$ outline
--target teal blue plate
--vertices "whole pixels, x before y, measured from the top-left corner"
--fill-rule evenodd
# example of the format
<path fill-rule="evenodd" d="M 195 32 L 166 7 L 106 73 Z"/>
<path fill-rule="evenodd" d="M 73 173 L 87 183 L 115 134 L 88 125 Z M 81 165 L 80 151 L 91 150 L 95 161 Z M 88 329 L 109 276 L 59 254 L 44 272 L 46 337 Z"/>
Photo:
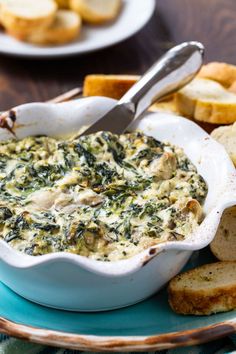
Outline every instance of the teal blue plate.
<path fill-rule="evenodd" d="M 123 309 L 106 312 L 94 313 L 79 313 L 56 310 L 37 305 L 22 298 L 0 283 L 0 332 L 24 339 L 41 343 L 75 349 L 105 351 L 139 351 L 165 349 L 180 346 L 196 344 L 212 340 L 222 336 L 231 334 L 236 331 L 236 311 L 208 316 L 183 316 L 175 314 L 168 305 L 166 288 L 154 296 L 138 304 Z M 191 268 L 197 265 L 213 261 L 207 249 L 200 252 L 195 252 L 188 263 L 187 268 Z"/>

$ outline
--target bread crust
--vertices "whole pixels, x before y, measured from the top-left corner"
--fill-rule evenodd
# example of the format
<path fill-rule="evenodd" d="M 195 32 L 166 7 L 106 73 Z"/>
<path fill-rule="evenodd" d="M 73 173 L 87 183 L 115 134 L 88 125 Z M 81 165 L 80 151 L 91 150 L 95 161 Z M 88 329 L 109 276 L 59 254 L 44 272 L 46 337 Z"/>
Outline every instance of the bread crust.
<path fill-rule="evenodd" d="M 221 62 L 211 62 L 203 66 L 198 74 L 199 77 L 210 79 L 218 82 L 227 88 L 229 88 L 236 80 L 236 66 L 229 64 Z"/>
<path fill-rule="evenodd" d="M 215 124 L 231 124 L 235 122 L 236 120 L 236 102 L 233 104 L 225 103 L 217 104 L 209 102 L 203 102 L 199 101 L 196 105 L 194 115 L 194 119 L 201 121 L 210 123 Z"/>
<path fill-rule="evenodd" d="M 236 262 L 215 262 L 217 263 L 207 264 L 180 274 L 171 280 L 168 287 L 168 298 L 170 306 L 176 313 L 188 315 L 207 315 L 219 312 L 223 312 L 232 310 L 236 308 Z M 230 268 L 234 274 L 232 279 L 227 284 L 223 284 L 223 278 L 227 276 L 227 272 Z M 199 287 L 197 288 L 192 286 L 191 280 L 199 276 Z M 220 269 L 221 272 L 222 286 L 219 282 L 219 275 L 216 283 L 214 277 Z M 204 282 L 209 282 L 207 287 L 204 286 Z M 206 274 L 210 274 L 208 280 Z"/>
<path fill-rule="evenodd" d="M 83 96 L 103 96 L 112 98 L 119 99 L 135 84 L 139 78 L 139 76 L 125 75 L 104 75 L 97 74 L 93 75 L 87 75 L 85 78 L 83 88 Z"/>
<path fill-rule="evenodd" d="M 192 293 L 184 290 L 180 292 L 170 291 L 169 294 L 169 303 L 172 309 L 177 313 L 187 315 L 208 315 L 220 312 L 225 312 L 230 311 L 236 308 L 236 285 L 220 291 L 215 291 L 214 295 L 210 295 L 204 292 L 198 292 Z"/>

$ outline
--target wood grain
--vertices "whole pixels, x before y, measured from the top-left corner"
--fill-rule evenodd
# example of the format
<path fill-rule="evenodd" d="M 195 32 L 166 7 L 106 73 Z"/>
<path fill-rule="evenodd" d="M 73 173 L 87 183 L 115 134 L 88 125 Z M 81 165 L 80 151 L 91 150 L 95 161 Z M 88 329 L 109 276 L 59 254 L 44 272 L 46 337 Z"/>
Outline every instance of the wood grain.
<path fill-rule="evenodd" d="M 33 101 L 45 101 L 75 87 L 81 86 L 85 75 L 91 73 L 138 74 L 142 73 L 162 54 L 169 48 L 175 44 L 187 40 L 200 40 L 206 45 L 206 52 L 205 61 L 217 60 L 236 63 L 236 0 L 156 0 L 156 10 L 149 24 L 136 35 L 122 43 L 104 50 L 86 55 L 74 57 L 69 59 L 45 60 L 26 60 L 0 56 L 0 85 L 1 89 L 0 102 L 0 111 L 22 103 Z"/>

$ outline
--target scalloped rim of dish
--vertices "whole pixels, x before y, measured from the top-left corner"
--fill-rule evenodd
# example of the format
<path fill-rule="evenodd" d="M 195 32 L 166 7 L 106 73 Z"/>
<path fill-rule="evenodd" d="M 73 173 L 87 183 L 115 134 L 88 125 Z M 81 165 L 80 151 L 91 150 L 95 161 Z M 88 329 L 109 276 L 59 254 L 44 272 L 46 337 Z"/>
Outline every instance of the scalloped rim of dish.
<path fill-rule="evenodd" d="M 213 139 L 201 128 L 195 123 L 185 118 L 164 114 L 164 116 L 178 121 L 181 120 L 184 125 L 195 129 L 195 134 L 200 134 L 202 140 L 208 140 L 208 144 L 212 144 L 212 148 L 217 148 L 224 160 L 227 170 L 225 188 L 223 195 L 217 201 L 215 206 L 204 219 L 198 228 L 187 238 L 182 241 L 166 241 L 146 249 L 134 256 L 127 259 L 111 262 L 102 262 L 78 255 L 65 252 L 52 253 L 35 257 L 21 253 L 10 246 L 4 241 L 0 239 L 0 258 L 7 264 L 15 268 L 32 268 L 42 264 L 48 264 L 57 261 L 62 261 L 76 264 L 94 273 L 111 276 L 116 276 L 127 275 L 139 269 L 146 263 L 161 252 L 171 249 L 180 250 L 184 251 L 189 250 L 193 251 L 203 248 L 211 242 L 212 238 L 207 237 L 200 239 L 196 236 L 204 231 L 206 235 L 213 225 L 214 215 L 221 214 L 223 210 L 235 204 L 236 202 L 236 174 L 235 169 L 224 148 Z M 77 103 L 81 111 L 87 112 L 87 116 L 83 117 L 80 122 L 82 126 L 91 119 L 94 121 L 93 115 L 85 110 L 93 104 L 95 105 L 97 100 L 97 108 L 106 105 L 105 110 L 109 110 L 115 104 L 116 100 L 98 97 L 92 97 L 70 102 L 58 104 L 36 103 L 25 104 L 14 108 L 14 110 L 19 117 L 29 115 L 35 110 L 43 116 L 47 111 L 47 116 L 51 113 L 64 108 L 64 114 L 73 108 L 77 108 Z M 18 118 L 20 121 L 19 129 L 26 129 L 35 124 L 30 117 L 30 125 L 28 120 L 21 122 L 22 118 Z M 140 121 L 142 122 L 157 113 L 149 113 Z M 134 130 L 139 121 L 132 125 Z M 4 130 L 3 137 L 5 140 L 6 134 Z M 19 135 L 27 134 L 21 132 Z M 54 135 L 58 133 L 54 132 Z"/>

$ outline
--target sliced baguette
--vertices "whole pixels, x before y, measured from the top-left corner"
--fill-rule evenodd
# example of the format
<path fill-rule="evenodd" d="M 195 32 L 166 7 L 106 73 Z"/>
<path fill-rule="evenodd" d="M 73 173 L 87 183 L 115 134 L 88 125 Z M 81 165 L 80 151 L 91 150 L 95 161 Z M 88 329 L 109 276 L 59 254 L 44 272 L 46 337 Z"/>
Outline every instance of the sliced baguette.
<path fill-rule="evenodd" d="M 56 45 L 66 43 L 71 41 L 75 39 L 79 34 L 81 26 L 81 19 L 78 14 L 73 11 L 67 10 L 58 10 L 54 21 L 50 27 L 45 29 L 41 31 L 36 31 L 27 37 L 27 41 L 28 41 L 34 44 L 43 45 L 49 45 L 53 44 Z"/>
<path fill-rule="evenodd" d="M 236 261 L 236 206 L 234 206 L 225 210 L 221 219 L 221 221 L 214 239 L 211 243 L 210 246 L 212 252 L 219 260 L 224 261 Z"/>
<path fill-rule="evenodd" d="M 56 14 L 57 6 L 54 0 L 42 0 L 38 1 L 26 0 L 8 0 L 1 4 L 0 19 L 3 26 L 4 26 L 8 33 L 14 36 L 19 39 L 23 40 L 30 34 L 34 31 L 38 31 L 46 28 L 51 25 L 54 19 Z"/>
<path fill-rule="evenodd" d="M 93 75 L 87 75 L 84 80 L 83 91 L 84 96 L 103 96 L 112 98 L 116 99 L 120 99 L 133 85 L 139 78 L 139 76 L 129 75 L 102 75 L 97 74 Z"/>
<path fill-rule="evenodd" d="M 219 62 L 212 62 L 205 65 L 203 66 L 198 74 L 199 77 L 210 79 L 218 82 L 227 88 L 231 86 L 236 79 L 236 66 L 225 63 Z"/>
<path fill-rule="evenodd" d="M 105 22 L 110 21 L 116 18 L 120 10 L 121 6 L 121 0 L 70 0 L 70 8 L 78 13 L 82 18 L 85 21 L 92 24 L 100 24 Z"/>
<path fill-rule="evenodd" d="M 213 313 L 229 311 L 236 308 L 236 262 L 219 262 L 215 263 L 204 265 L 183 273 L 177 276 L 170 281 L 168 289 L 169 299 L 170 305 L 174 311 L 180 314 L 203 315 L 208 315 Z"/>
<path fill-rule="evenodd" d="M 190 118 L 209 123 L 220 124 L 229 124 L 236 121 L 236 94 L 229 92 L 220 84 L 212 80 L 197 78 L 175 94 L 176 107 L 181 114 Z"/>
<path fill-rule="evenodd" d="M 213 130 L 211 134 L 212 137 L 224 146 L 231 159 L 235 166 L 236 168 L 236 122 L 232 125 L 219 127 Z"/>
<path fill-rule="evenodd" d="M 69 9 L 69 0 L 56 0 L 56 2 L 59 8 L 64 9 Z"/>

